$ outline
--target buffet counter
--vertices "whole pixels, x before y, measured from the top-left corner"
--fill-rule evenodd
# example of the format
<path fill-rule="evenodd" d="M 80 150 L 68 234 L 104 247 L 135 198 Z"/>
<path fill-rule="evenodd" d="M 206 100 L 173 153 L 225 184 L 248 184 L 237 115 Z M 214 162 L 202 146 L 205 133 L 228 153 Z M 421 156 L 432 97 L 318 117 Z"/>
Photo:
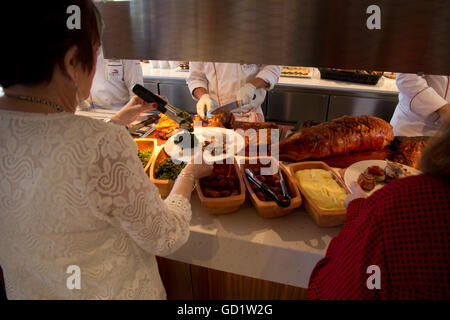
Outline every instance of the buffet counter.
<path fill-rule="evenodd" d="M 224 215 L 211 215 L 204 210 L 196 193 L 194 191 L 191 202 L 193 215 L 191 220 L 189 240 L 185 245 L 167 258 L 212 269 L 303 288 L 307 288 L 310 275 L 317 262 L 324 257 L 327 248 L 331 239 L 339 233 L 340 227 L 328 228 L 320 228 L 313 221 L 303 207 L 298 208 L 291 214 L 283 217 L 272 219 L 261 218 L 248 199 L 237 212 Z"/>
<path fill-rule="evenodd" d="M 314 89 L 328 90 L 350 92 L 361 92 L 387 94 L 398 95 L 398 90 L 395 80 L 383 77 L 378 82 L 376 85 L 367 85 L 348 82 L 344 82 L 320 79 L 320 73 L 318 69 L 313 68 L 312 78 L 305 78 L 281 77 L 277 85 L 282 87 L 284 86 Z M 186 70 L 174 69 L 159 69 L 151 68 L 149 63 L 141 63 L 143 69 L 144 81 L 156 81 L 160 80 L 175 81 L 183 81 L 188 77 L 188 73 Z"/>
<path fill-rule="evenodd" d="M 192 217 L 190 225 L 190 237 L 186 244 L 174 253 L 165 258 L 216 270 L 303 288 L 307 288 L 310 275 L 315 265 L 324 255 L 331 239 L 338 234 L 340 227 L 328 228 L 321 228 L 317 226 L 302 206 L 289 215 L 274 219 L 267 219 L 260 217 L 248 198 L 244 204 L 237 212 L 224 215 L 212 215 L 206 212 L 202 207 L 196 192 L 194 190 L 191 201 L 192 211 Z M 76 114 L 101 119 L 112 116 L 116 111 L 97 109 L 93 111 L 77 111 Z"/>

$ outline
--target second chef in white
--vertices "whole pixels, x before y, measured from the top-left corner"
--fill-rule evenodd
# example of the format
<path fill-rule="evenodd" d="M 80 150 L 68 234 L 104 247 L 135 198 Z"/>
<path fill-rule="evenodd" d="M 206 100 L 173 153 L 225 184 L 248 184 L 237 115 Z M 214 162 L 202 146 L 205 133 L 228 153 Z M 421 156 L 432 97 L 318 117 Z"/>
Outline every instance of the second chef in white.
<path fill-rule="evenodd" d="M 205 62 L 189 62 L 189 75 L 187 79 L 187 83 L 190 91 L 194 99 L 198 100 L 197 107 L 197 113 L 204 119 L 204 109 L 211 111 L 215 109 L 237 100 L 242 100 L 244 105 L 238 109 L 232 111 L 235 115 L 237 120 L 241 121 L 258 122 L 264 121 L 264 116 L 261 107 L 266 95 L 267 91 L 272 89 L 278 81 L 281 71 L 282 66 L 246 64 Z"/>
<path fill-rule="evenodd" d="M 450 116 L 450 104 L 449 83 L 450 77 L 442 75 L 426 75 L 408 74 L 398 73 L 396 80 L 397 86 L 399 90 L 399 102 L 396 108 L 390 123 L 393 127 L 394 132 L 396 136 L 433 136 L 438 130 L 441 123 L 445 122 L 445 119 Z"/>

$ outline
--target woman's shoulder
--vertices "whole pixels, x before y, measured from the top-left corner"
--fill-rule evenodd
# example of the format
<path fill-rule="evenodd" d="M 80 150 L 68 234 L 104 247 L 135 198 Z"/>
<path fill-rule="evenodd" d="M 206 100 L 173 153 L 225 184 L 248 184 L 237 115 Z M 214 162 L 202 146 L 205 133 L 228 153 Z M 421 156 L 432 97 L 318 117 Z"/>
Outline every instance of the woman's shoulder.
<path fill-rule="evenodd" d="M 111 122 L 106 122 L 101 119 L 90 118 L 85 116 L 74 115 L 72 126 L 77 130 L 82 130 L 81 135 L 87 138 L 96 137 L 105 141 L 116 140 L 120 140 L 129 143 L 133 142 L 132 138 L 124 126 L 120 126 Z"/>
<path fill-rule="evenodd" d="M 430 206 L 437 202 L 437 199 L 446 199 L 450 202 L 450 184 L 444 179 L 427 175 L 417 175 L 399 179 L 388 184 L 374 193 L 368 199 L 369 204 L 378 208 L 382 208 L 386 209 L 388 207 L 394 208 L 411 207 L 425 207 Z"/>
<path fill-rule="evenodd" d="M 377 198 L 389 198 L 396 197 L 400 194 L 415 193 L 428 191 L 431 188 L 444 188 L 447 183 L 444 179 L 437 178 L 432 176 L 422 174 L 420 175 L 411 176 L 396 180 L 386 185 L 374 193 L 373 193 L 372 197 Z"/>
<path fill-rule="evenodd" d="M 430 176 L 430 175 L 421 174 L 417 175 L 411 176 L 396 180 L 388 184 L 383 188 L 379 190 L 384 190 L 389 193 L 396 192 L 404 192 L 404 190 L 409 190 L 407 191 L 415 190 L 419 191 L 427 189 L 431 187 L 444 187 L 448 186 L 448 182 L 442 178 Z"/>

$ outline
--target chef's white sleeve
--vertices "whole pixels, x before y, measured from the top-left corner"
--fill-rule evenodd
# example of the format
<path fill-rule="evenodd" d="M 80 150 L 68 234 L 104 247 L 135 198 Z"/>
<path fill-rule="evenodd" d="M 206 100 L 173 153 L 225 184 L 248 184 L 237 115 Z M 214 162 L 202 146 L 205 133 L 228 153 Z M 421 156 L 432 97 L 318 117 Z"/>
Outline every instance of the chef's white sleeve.
<path fill-rule="evenodd" d="M 426 80 L 421 76 L 414 74 L 410 74 L 398 73 L 396 80 L 397 86 L 400 92 L 409 99 L 409 106 L 411 111 L 422 117 L 426 118 L 446 104 L 448 103 L 445 99 L 438 94 L 433 88 L 429 86 Z"/>
<path fill-rule="evenodd" d="M 273 89 L 274 86 L 278 83 L 282 68 L 282 66 L 270 65 L 264 65 L 255 77 L 260 78 L 266 82 L 269 83 L 269 87 L 265 89 L 269 90 Z"/>
<path fill-rule="evenodd" d="M 189 74 L 186 80 L 190 93 L 194 100 L 199 100 L 193 95 L 193 91 L 197 88 L 201 87 L 208 91 L 208 82 L 204 69 L 204 63 L 202 62 L 189 62 Z"/>
<path fill-rule="evenodd" d="M 143 85 L 143 72 L 142 67 L 139 60 L 122 60 L 123 62 L 124 76 L 124 81 L 129 93 L 130 97 L 130 98 L 135 95 L 132 90 L 133 86 L 137 84 Z"/>

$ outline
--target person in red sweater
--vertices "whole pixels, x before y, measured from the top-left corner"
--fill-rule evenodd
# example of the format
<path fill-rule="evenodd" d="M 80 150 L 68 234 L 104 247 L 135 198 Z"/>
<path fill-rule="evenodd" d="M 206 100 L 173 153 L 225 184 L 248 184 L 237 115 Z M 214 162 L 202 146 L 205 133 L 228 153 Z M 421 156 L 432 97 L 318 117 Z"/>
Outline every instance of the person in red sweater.
<path fill-rule="evenodd" d="M 308 299 L 450 299 L 450 234 L 449 230 L 450 200 L 450 123 L 446 123 L 440 136 L 435 137 L 423 154 L 420 165 L 423 175 L 409 177 L 397 180 L 385 186 L 367 198 L 356 183 L 351 186 L 352 193 L 345 202 L 347 209 L 347 218 L 338 236 L 331 241 L 325 257 L 315 266 L 310 278 L 308 292 Z"/>

